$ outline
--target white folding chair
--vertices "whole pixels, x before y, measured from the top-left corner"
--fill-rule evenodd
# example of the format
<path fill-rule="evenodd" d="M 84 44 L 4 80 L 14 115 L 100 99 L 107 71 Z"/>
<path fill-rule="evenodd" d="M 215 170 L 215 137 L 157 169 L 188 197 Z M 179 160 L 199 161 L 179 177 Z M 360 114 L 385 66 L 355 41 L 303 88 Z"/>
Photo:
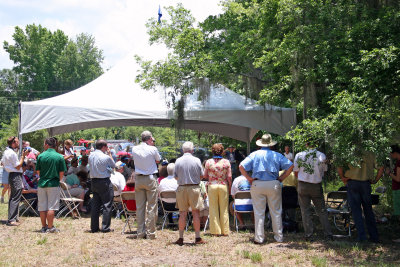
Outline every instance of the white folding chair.
<path fill-rule="evenodd" d="M 235 204 L 233 205 L 234 211 L 234 218 L 236 230 L 238 232 L 239 229 L 238 224 L 237 214 L 240 213 L 244 213 L 242 214 L 249 213 L 253 213 L 253 210 L 237 210 L 237 206 Z M 239 191 L 233 196 L 234 200 L 237 199 L 251 199 L 251 196 L 250 191 Z"/>
<path fill-rule="evenodd" d="M 170 210 L 166 209 L 163 203 L 163 200 L 166 199 L 175 199 L 175 204 L 176 202 L 176 191 L 161 191 L 159 197 L 160 195 L 160 200 L 164 215 L 162 219 L 163 220 L 162 229 L 163 230 L 167 219 L 169 214 L 171 214 L 175 212 L 177 212 L 177 210 Z M 170 224 L 168 221 L 168 225 Z"/>
<path fill-rule="evenodd" d="M 84 201 L 83 200 L 78 198 L 72 197 L 69 191 L 67 184 L 64 182 L 60 182 L 61 192 L 61 197 L 60 199 L 63 205 L 63 207 L 58 211 L 56 218 L 60 218 L 65 211 L 69 211 L 64 215 L 64 218 L 75 211 L 77 212 L 78 218 L 81 218 L 79 211 L 79 204 Z"/>
<path fill-rule="evenodd" d="M 113 209 L 116 213 L 116 215 L 115 219 L 121 218 L 120 217 L 123 212 L 123 208 L 122 210 L 120 209 L 122 201 L 121 196 L 119 195 L 115 196 L 114 194 L 113 203 Z M 113 188 L 114 192 L 119 191 L 119 189 L 117 185 L 115 184 L 113 184 Z"/>
<path fill-rule="evenodd" d="M 37 203 L 37 195 L 33 197 L 28 198 L 27 199 L 26 194 L 22 193 L 19 209 L 19 216 L 23 216 L 25 213 L 30 212 L 34 213 L 37 216 L 39 216 L 39 214 L 37 210 L 33 208 L 33 205 L 36 200 Z"/>
<path fill-rule="evenodd" d="M 121 197 L 123 209 L 124 215 L 125 213 L 126 222 L 123 229 L 121 233 L 125 233 L 125 229 L 128 224 L 129 230 L 131 233 L 132 231 L 130 223 L 132 222 L 133 225 L 135 218 L 136 214 L 136 210 L 130 210 L 124 201 L 135 200 L 135 193 L 136 192 L 132 191 L 121 192 Z"/>

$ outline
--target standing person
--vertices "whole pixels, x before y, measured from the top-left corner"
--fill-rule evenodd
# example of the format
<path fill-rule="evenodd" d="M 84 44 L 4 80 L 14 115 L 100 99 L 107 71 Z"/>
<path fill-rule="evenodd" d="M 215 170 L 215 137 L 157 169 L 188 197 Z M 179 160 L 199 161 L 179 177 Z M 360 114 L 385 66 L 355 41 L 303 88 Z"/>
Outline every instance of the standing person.
<path fill-rule="evenodd" d="M 4 197 L 7 191 L 8 193 L 8 198 L 10 198 L 9 181 L 8 179 L 9 175 L 5 168 L 3 167 L 2 177 L 2 181 L 3 189 L 1 195 L 0 203 L 4 203 Z M 2 165 L 4 166 L 3 162 Z"/>
<path fill-rule="evenodd" d="M 313 234 L 313 227 L 311 209 L 311 201 L 312 201 L 322 226 L 323 226 L 325 237 L 332 239 L 333 237 L 326 209 L 325 204 L 322 186 L 322 179 L 324 172 L 324 164 L 326 160 L 325 154 L 317 150 L 308 142 L 305 146 L 309 149 L 297 154 L 294 161 L 294 171 L 295 175 L 298 179 L 298 189 L 297 187 L 299 204 L 301 209 L 302 219 L 306 239 L 310 239 Z"/>
<path fill-rule="evenodd" d="M 379 237 L 374 213 L 372 209 L 371 188 L 371 183 L 376 183 L 382 176 L 384 171 L 384 167 L 380 167 L 374 180 L 374 168 L 376 168 L 375 156 L 369 152 L 363 155 L 362 160 L 360 164 L 360 168 L 350 165 L 348 166 L 349 170 L 345 171 L 340 166 L 338 169 L 338 173 L 344 184 L 347 184 L 347 197 L 358 234 L 358 241 L 362 242 L 367 240 L 362 213 L 364 213 L 365 222 L 369 233 L 370 241 L 377 243 L 379 242 Z"/>
<path fill-rule="evenodd" d="M 155 239 L 156 237 L 155 233 L 156 229 L 157 201 L 157 188 L 158 184 L 156 175 L 157 171 L 157 165 L 161 159 L 158 150 L 155 146 L 155 140 L 150 131 L 144 131 L 141 135 L 142 142 L 140 145 L 133 147 L 132 152 L 133 159 L 135 163 L 135 172 L 136 176 L 135 189 L 135 193 L 137 212 L 137 221 L 138 225 L 137 236 L 139 238 L 146 238 Z"/>
<path fill-rule="evenodd" d="M 175 163 L 175 179 L 177 179 L 178 185 L 176 196 L 177 206 L 179 210 L 179 239 L 174 243 L 181 246 L 184 240 L 183 238 L 187 214 L 189 207 L 192 209 L 193 220 L 193 224 L 195 231 L 195 244 L 204 244 L 205 242 L 200 236 L 200 212 L 204 207 L 204 202 L 201 193 L 200 182 L 203 175 L 203 167 L 199 158 L 197 158 L 192 155 L 194 148 L 192 142 L 185 142 L 182 146 L 182 150 L 184 155 L 177 159 Z"/>
<path fill-rule="evenodd" d="M 204 178 L 208 180 L 209 213 L 210 225 L 210 231 L 212 235 L 219 236 L 219 235 L 228 236 L 229 232 L 229 214 L 228 210 L 229 202 L 229 193 L 231 188 L 232 182 L 231 163 L 226 159 L 221 158 L 224 151 L 224 148 L 222 144 L 214 144 L 212 147 L 213 158 L 206 161 L 204 174 Z"/>
<path fill-rule="evenodd" d="M 55 210 L 59 210 L 60 192 L 59 185 L 65 171 L 67 171 L 65 161 L 62 155 L 56 152 L 56 141 L 53 137 L 45 139 L 44 146 L 45 152 L 44 152 L 38 156 L 37 161 L 36 170 L 40 178 L 38 182 L 38 209 L 40 216 L 42 227 L 41 231 L 42 233 L 46 232 L 55 233 L 60 231 L 53 225 Z"/>
<path fill-rule="evenodd" d="M 284 149 L 285 150 L 284 155 L 286 158 L 293 162 L 293 158 L 294 158 L 292 153 L 290 152 L 290 148 L 289 146 L 285 146 Z"/>
<path fill-rule="evenodd" d="M 111 224 L 112 207 L 114 194 L 113 190 L 113 186 L 110 179 L 111 171 L 115 167 L 115 163 L 113 159 L 109 148 L 106 141 L 101 139 L 96 142 L 96 149 L 89 157 L 89 165 L 91 181 L 91 189 L 93 193 L 91 216 L 91 232 L 93 233 L 101 231 L 105 233 L 114 231 L 110 228 Z M 102 229 L 99 228 L 99 215 L 101 206 L 103 206 L 103 210 Z"/>
<path fill-rule="evenodd" d="M 73 141 L 69 139 L 68 139 L 64 141 L 64 159 L 70 163 L 74 157 L 73 145 Z"/>
<path fill-rule="evenodd" d="M 391 152 L 390 154 L 391 158 L 395 160 L 395 165 L 392 171 L 388 168 L 387 174 L 392 179 L 392 183 L 393 205 L 393 209 L 394 209 L 393 213 L 394 217 L 398 220 L 400 217 L 400 149 L 399 145 L 392 145 L 391 148 Z M 396 239 L 392 240 L 398 243 L 400 242 L 400 238 Z"/>
<path fill-rule="evenodd" d="M 15 151 L 19 146 L 19 141 L 17 137 L 13 136 L 13 137 L 8 138 L 7 142 L 8 146 L 4 152 L 2 160 L 5 169 L 8 173 L 9 177 L 8 178 L 10 190 L 10 195 L 8 205 L 8 219 L 6 224 L 9 226 L 18 226 L 19 224 L 18 213 L 20 200 L 22 195 L 23 185 L 22 178 L 22 166 L 24 162 L 25 157 L 30 151 L 24 150 L 21 157 L 18 161 L 18 156 Z"/>
<path fill-rule="evenodd" d="M 274 239 L 278 242 L 283 242 L 283 230 L 281 212 L 282 214 L 282 207 L 281 182 L 292 172 L 293 166 L 292 162 L 279 153 L 269 149 L 278 142 L 272 140 L 271 134 L 264 134 L 261 139 L 256 142 L 257 146 L 261 147 L 261 149 L 252 153 L 243 160 L 239 167 L 240 171 L 252 185 L 250 190 L 253 203 L 255 222 L 255 234 L 254 243 L 259 244 L 263 243 L 265 235 L 264 230 L 265 213 L 267 200 L 272 222 L 272 226 L 274 234 Z M 284 174 L 278 175 L 281 169 L 285 170 Z M 247 173 L 252 170 L 252 177 Z"/>
<path fill-rule="evenodd" d="M 229 161 L 231 166 L 231 170 L 232 176 L 236 177 L 237 175 L 237 171 L 236 154 L 236 150 L 234 146 L 233 145 L 229 145 L 229 146 L 225 152 L 226 157 Z"/>

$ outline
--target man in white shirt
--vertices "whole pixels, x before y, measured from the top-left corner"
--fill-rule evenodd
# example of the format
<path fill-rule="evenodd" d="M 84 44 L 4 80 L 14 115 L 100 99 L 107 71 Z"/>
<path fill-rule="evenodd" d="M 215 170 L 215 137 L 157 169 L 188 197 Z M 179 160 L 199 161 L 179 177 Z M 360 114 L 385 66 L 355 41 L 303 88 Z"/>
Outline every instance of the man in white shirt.
<path fill-rule="evenodd" d="M 284 150 L 285 148 L 284 156 L 288 159 L 293 162 L 293 155 L 290 151 L 290 147 L 289 146 L 285 146 Z"/>
<path fill-rule="evenodd" d="M 9 174 L 10 197 L 8 205 L 8 219 L 6 225 L 9 226 L 19 226 L 18 212 L 19 206 L 23 188 L 22 166 L 24 162 L 25 156 L 31 151 L 24 150 L 20 159 L 15 151 L 19 146 L 19 141 L 17 137 L 13 136 L 13 137 L 8 138 L 7 142 L 8 146 L 4 152 L 2 160 L 5 169 Z"/>
<path fill-rule="evenodd" d="M 247 179 L 242 175 L 240 176 L 235 178 L 233 181 L 231 189 L 231 194 L 233 198 L 238 191 L 250 191 L 251 185 Z M 250 199 L 234 199 L 232 204 L 236 206 L 236 210 L 243 211 L 253 211 L 252 201 L 251 197 Z M 244 222 L 242 218 L 241 213 L 237 213 L 237 218 L 239 222 L 239 228 L 243 228 L 244 226 Z M 233 211 L 233 205 L 232 208 L 231 212 L 233 216 L 233 214 L 234 210 Z M 252 218 L 254 217 L 253 215 Z"/>
<path fill-rule="evenodd" d="M 146 238 L 155 239 L 157 206 L 157 189 L 158 183 L 155 175 L 158 171 L 157 166 L 161 159 L 158 150 L 155 146 L 155 140 L 150 131 L 144 131 L 141 135 L 142 143 L 132 148 L 132 155 L 135 165 L 135 173 L 136 177 L 135 186 L 135 194 L 137 210 L 137 222 L 138 226 L 137 235 L 138 238 Z"/>
<path fill-rule="evenodd" d="M 310 211 L 311 209 L 311 201 L 313 202 L 317 214 L 323 227 L 325 236 L 330 239 L 332 239 L 332 233 L 326 209 L 322 187 L 322 179 L 324 171 L 324 164 L 326 160 L 325 154 L 316 150 L 309 142 L 305 146 L 309 149 L 297 154 L 294 161 L 294 172 L 298 180 L 298 196 L 300 208 L 301 208 L 302 220 L 306 238 L 309 239 L 313 234 L 313 229 L 312 216 Z"/>
<path fill-rule="evenodd" d="M 125 187 L 126 186 L 126 182 L 125 177 L 122 175 L 123 169 L 124 171 L 123 166 L 126 164 L 119 161 L 115 164 L 115 169 L 114 173 L 111 174 L 110 179 L 113 185 L 115 185 L 118 189 L 116 192 L 114 189 L 114 197 L 116 196 L 120 196 L 122 191 Z"/>

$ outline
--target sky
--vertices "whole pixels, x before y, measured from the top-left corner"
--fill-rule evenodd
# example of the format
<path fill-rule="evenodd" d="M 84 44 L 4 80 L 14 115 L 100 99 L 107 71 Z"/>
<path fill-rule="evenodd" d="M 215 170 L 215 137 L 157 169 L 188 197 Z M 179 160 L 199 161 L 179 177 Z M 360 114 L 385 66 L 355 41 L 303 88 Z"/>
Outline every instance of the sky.
<path fill-rule="evenodd" d="M 163 7 L 175 6 L 179 3 L 191 11 L 197 22 L 203 20 L 209 16 L 221 13 L 222 9 L 218 0 L 132 0 L 0 0 L 0 69 L 13 67 L 13 62 L 9 60 L 8 54 L 3 48 L 3 41 L 13 43 L 12 36 L 16 25 L 24 29 L 26 25 L 31 24 L 41 25 L 52 31 L 59 29 L 71 38 L 75 38 L 79 33 L 87 33 L 93 35 L 97 47 L 103 50 L 104 61 L 103 68 L 108 69 L 128 55 L 134 53 L 146 59 L 162 59 L 166 54 L 166 48 L 149 46 L 145 24 L 150 17 L 157 17 L 159 5 L 163 14 L 162 19 L 168 19 L 167 12 Z"/>

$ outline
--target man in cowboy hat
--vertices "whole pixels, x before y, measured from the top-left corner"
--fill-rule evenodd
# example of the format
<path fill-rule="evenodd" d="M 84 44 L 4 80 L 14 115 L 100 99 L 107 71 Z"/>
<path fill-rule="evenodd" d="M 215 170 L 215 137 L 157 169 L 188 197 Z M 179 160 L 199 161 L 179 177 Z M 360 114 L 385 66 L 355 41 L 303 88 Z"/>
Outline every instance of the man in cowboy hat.
<path fill-rule="evenodd" d="M 239 167 L 240 171 L 252 185 L 250 190 L 253 203 L 255 222 L 255 234 L 254 243 L 259 244 L 264 243 L 264 228 L 265 212 L 267 200 L 272 222 L 272 226 L 274 234 L 274 239 L 278 242 L 283 242 L 283 230 L 281 214 L 282 212 L 282 207 L 281 182 L 293 171 L 293 163 L 281 154 L 270 149 L 273 146 L 278 142 L 273 141 L 270 134 L 264 134 L 261 139 L 256 142 L 257 146 L 261 147 L 261 149 L 252 153 L 242 161 Z M 286 170 L 280 175 L 279 170 Z M 252 176 L 249 175 L 248 171 L 252 171 Z"/>

